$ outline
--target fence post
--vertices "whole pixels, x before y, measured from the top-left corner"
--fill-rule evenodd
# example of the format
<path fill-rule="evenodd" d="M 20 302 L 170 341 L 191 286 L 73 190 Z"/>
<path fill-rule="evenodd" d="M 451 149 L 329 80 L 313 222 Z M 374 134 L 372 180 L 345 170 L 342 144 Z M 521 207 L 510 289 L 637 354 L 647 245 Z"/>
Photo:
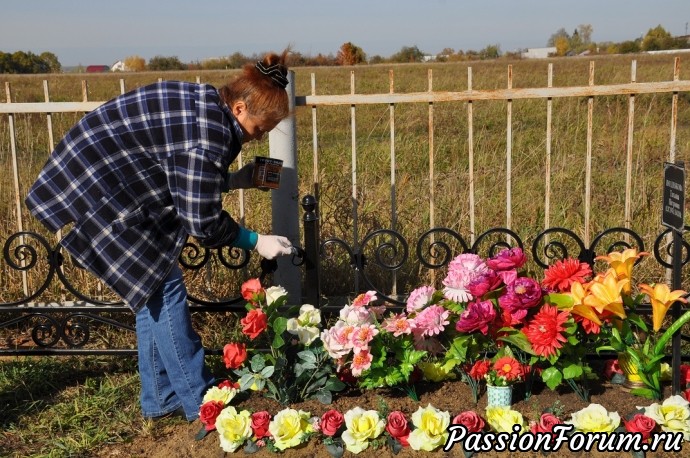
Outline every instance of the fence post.
<path fill-rule="evenodd" d="M 280 122 L 277 127 L 269 133 L 269 145 L 270 157 L 283 160 L 283 165 L 279 189 L 272 191 L 272 232 L 277 235 L 282 235 L 286 237 L 294 244 L 298 244 L 299 238 L 299 223 L 297 167 L 297 139 L 296 124 L 294 112 L 295 102 L 295 76 L 294 71 L 289 71 L 287 91 L 291 115 Z M 277 258 L 278 267 L 274 275 L 274 282 L 280 285 L 286 289 L 291 303 L 298 303 L 302 297 L 301 286 L 301 269 L 293 264 L 291 256 Z"/>
<path fill-rule="evenodd" d="M 305 302 L 312 305 L 318 309 L 320 306 L 320 285 L 319 268 L 320 264 L 319 251 L 319 237 L 318 218 L 316 209 L 317 205 L 316 197 L 307 194 L 302 200 L 302 206 L 305 212 L 303 216 L 304 229 L 305 271 Z"/>

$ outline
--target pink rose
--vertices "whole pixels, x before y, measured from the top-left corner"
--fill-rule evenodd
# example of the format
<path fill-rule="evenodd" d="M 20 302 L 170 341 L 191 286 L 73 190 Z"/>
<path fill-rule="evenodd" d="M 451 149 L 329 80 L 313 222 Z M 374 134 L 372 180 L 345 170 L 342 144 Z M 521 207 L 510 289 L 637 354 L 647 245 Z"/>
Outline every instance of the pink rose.
<path fill-rule="evenodd" d="M 333 437 L 338 431 L 344 423 L 344 417 L 338 410 L 332 409 L 323 414 L 321 418 L 320 425 L 321 430 L 324 435 Z"/>
<path fill-rule="evenodd" d="M 636 414 L 628 421 L 624 420 L 625 429 L 629 432 L 636 433 L 642 433 L 643 441 L 647 441 L 650 437 L 652 432 L 656 429 L 657 424 L 654 419 L 651 418 L 642 414 Z"/>
<path fill-rule="evenodd" d="M 256 438 L 259 439 L 270 436 L 268 429 L 271 419 L 271 415 L 266 411 L 260 411 L 252 414 L 251 427 Z"/>
<path fill-rule="evenodd" d="M 530 422 L 530 429 L 532 433 L 553 433 L 553 428 L 555 425 L 562 424 L 562 422 L 558 417 L 551 413 L 546 412 L 542 414 L 538 422 Z"/>
<path fill-rule="evenodd" d="M 461 313 L 457 322 L 456 323 L 456 330 L 462 332 L 470 333 L 476 331 L 480 331 L 482 334 L 487 335 L 490 323 L 496 318 L 496 312 L 491 301 L 484 301 L 470 302 L 465 310 Z"/>
<path fill-rule="evenodd" d="M 404 415 L 401 411 L 392 411 L 387 418 L 386 430 L 392 437 L 396 439 L 404 446 L 409 446 L 408 438 L 411 431 Z"/>
<path fill-rule="evenodd" d="M 494 270 L 488 270 L 487 272 L 472 279 L 468 285 L 468 289 L 471 295 L 476 298 L 481 298 L 486 294 L 499 288 L 502 284 L 502 279 Z"/>
<path fill-rule="evenodd" d="M 205 431 L 211 431 L 215 429 L 215 423 L 217 418 L 223 409 L 225 404 L 221 401 L 215 400 L 204 402 L 200 408 L 200 420 L 205 426 Z"/>
<path fill-rule="evenodd" d="M 504 271 L 514 269 L 518 269 L 526 263 L 527 259 L 521 248 L 515 247 L 516 248 L 505 249 L 492 258 L 488 259 L 486 262 L 487 266 L 496 271 Z"/>
<path fill-rule="evenodd" d="M 479 432 L 483 430 L 485 426 L 485 422 L 476 412 L 472 411 L 466 411 L 459 414 L 452 419 L 451 424 L 464 426 L 468 431 L 470 433 L 474 433 Z"/>

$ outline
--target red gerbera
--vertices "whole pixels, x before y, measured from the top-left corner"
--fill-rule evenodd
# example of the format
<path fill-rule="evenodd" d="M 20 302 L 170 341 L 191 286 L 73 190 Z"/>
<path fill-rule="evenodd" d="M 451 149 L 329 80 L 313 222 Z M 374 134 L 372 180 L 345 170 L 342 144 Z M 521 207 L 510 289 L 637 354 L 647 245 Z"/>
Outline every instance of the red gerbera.
<path fill-rule="evenodd" d="M 545 305 L 523 329 L 523 331 L 537 355 L 548 357 L 557 354 L 563 343 L 567 341 L 566 336 L 562 333 L 566 330 L 563 325 L 567 320 L 569 316 L 568 311 L 559 312 L 556 306 Z"/>
<path fill-rule="evenodd" d="M 588 264 L 572 258 L 557 261 L 545 271 L 545 277 L 542 283 L 543 286 L 561 292 L 566 292 L 570 290 L 571 285 L 575 282 L 586 283 L 586 278 L 592 276 L 592 270 Z"/>
<path fill-rule="evenodd" d="M 509 381 L 515 380 L 522 376 L 522 365 L 515 358 L 508 356 L 504 356 L 495 361 L 493 366 L 493 370 L 495 370 L 497 376 L 502 377 Z"/>
<path fill-rule="evenodd" d="M 484 377 L 488 372 L 490 368 L 491 364 L 490 360 L 484 359 L 476 361 L 469 371 L 469 376 L 476 380 L 480 380 L 484 378 Z"/>

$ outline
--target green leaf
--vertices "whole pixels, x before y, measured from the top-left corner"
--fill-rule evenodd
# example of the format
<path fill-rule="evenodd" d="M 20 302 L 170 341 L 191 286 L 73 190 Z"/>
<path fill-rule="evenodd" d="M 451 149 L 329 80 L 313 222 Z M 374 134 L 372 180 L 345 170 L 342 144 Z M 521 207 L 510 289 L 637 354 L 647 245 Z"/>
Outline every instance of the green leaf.
<path fill-rule="evenodd" d="M 300 351 L 297 355 L 302 361 L 314 363 L 314 365 L 317 361 L 317 357 L 312 351 L 308 350 L 303 350 L 305 351 Z"/>
<path fill-rule="evenodd" d="M 575 379 L 580 377 L 583 373 L 583 369 L 581 365 L 577 364 L 571 364 L 563 368 L 563 377 L 566 379 Z"/>
<path fill-rule="evenodd" d="M 574 305 L 574 299 L 570 295 L 561 293 L 550 293 L 544 297 L 545 302 L 556 305 L 560 309 L 571 309 Z"/>
<path fill-rule="evenodd" d="M 209 432 L 209 431 L 206 430 L 205 425 L 202 424 L 201 428 L 197 433 L 195 436 L 195 440 L 198 441 L 204 439 Z"/>
<path fill-rule="evenodd" d="M 274 349 L 278 349 L 282 347 L 285 343 L 285 342 L 281 335 L 280 334 L 276 334 L 273 339 L 272 346 Z"/>
<path fill-rule="evenodd" d="M 316 392 L 313 397 L 323 404 L 330 404 L 332 401 L 332 395 L 330 391 L 325 389 L 321 389 Z"/>
<path fill-rule="evenodd" d="M 278 317 L 273 321 L 272 326 L 273 330 L 276 335 L 280 335 L 287 330 L 287 323 L 288 319 L 284 317 L 280 316 L 281 317 Z"/>
<path fill-rule="evenodd" d="M 250 388 L 254 383 L 255 376 L 252 374 L 245 374 L 239 379 L 240 389 L 242 391 L 246 391 L 250 389 Z"/>
<path fill-rule="evenodd" d="M 553 390 L 561 384 L 563 378 L 561 373 L 556 367 L 550 367 L 545 369 L 542 373 L 542 379 L 547 386 L 552 390 Z"/>
<path fill-rule="evenodd" d="M 337 378 L 333 377 L 330 377 L 324 387 L 324 389 L 337 392 L 343 390 L 347 385 L 343 382 Z"/>
<path fill-rule="evenodd" d="M 530 343 L 525 334 L 521 332 L 511 328 L 502 328 L 508 330 L 506 335 L 498 338 L 500 340 L 506 342 L 531 355 L 536 355 Z"/>
<path fill-rule="evenodd" d="M 261 376 L 265 378 L 269 378 L 273 375 L 275 370 L 274 366 L 266 366 L 261 372 Z"/>
<path fill-rule="evenodd" d="M 250 366 L 252 371 L 256 373 L 256 372 L 260 372 L 265 366 L 265 361 L 263 355 L 259 354 L 255 354 L 250 361 Z"/>

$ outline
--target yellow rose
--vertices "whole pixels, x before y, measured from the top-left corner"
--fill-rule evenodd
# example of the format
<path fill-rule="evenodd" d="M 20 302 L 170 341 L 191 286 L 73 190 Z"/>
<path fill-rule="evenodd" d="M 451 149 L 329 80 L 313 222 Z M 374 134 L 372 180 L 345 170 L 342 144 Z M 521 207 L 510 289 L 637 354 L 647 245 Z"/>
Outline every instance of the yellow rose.
<path fill-rule="evenodd" d="M 441 446 L 447 441 L 448 435 L 447 429 L 450 424 L 450 414 L 446 411 L 441 411 L 429 404 L 425 408 L 419 407 L 417 411 L 413 413 L 411 419 L 415 428 L 410 434 L 408 440 L 410 447 L 414 450 L 432 451 Z"/>
<path fill-rule="evenodd" d="M 310 413 L 288 408 L 277 413 L 269 425 L 269 431 L 275 440 L 274 444 L 277 449 L 282 450 L 299 445 L 304 440 L 306 432 L 311 432 L 312 428 L 309 422 Z"/>
<path fill-rule="evenodd" d="M 675 395 L 666 399 L 661 405 L 655 403 L 647 407 L 638 407 L 638 409 L 643 409 L 645 415 L 655 420 L 661 427 L 663 431 L 675 433 L 677 432 L 682 433 L 685 441 L 690 441 L 690 403 L 679 395 Z"/>
<path fill-rule="evenodd" d="M 496 406 L 491 406 L 486 409 L 487 422 L 497 432 L 505 432 L 510 433 L 514 432 L 514 426 L 518 424 L 520 428 L 519 432 L 525 431 L 526 425 L 522 414 L 508 407 Z"/>
<path fill-rule="evenodd" d="M 245 441 L 251 437 L 253 433 L 251 426 L 251 414 L 246 409 L 238 412 L 234 407 L 230 406 L 223 409 L 217 418 L 215 423 L 219 436 L 221 446 L 224 451 L 229 452 L 233 452 L 243 445 Z"/>
<path fill-rule="evenodd" d="M 211 401 L 219 401 L 226 405 L 234 398 L 237 392 L 236 388 L 228 387 L 219 388 L 215 386 L 207 390 L 202 400 L 202 404 Z"/>
<path fill-rule="evenodd" d="M 572 424 L 576 430 L 587 433 L 596 432 L 604 432 L 609 433 L 614 431 L 620 424 L 621 419 L 617 412 L 608 412 L 604 407 L 599 404 L 590 404 L 589 406 L 578 411 L 572 414 L 571 420 L 564 423 L 568 424 Z"/>
<path fill-rule="evenodd" d="M 342 435 L 342 439 L 345 444 L 347 450 L 355 454 L 359 453 L 367 448 L 369 444 L 369 440 L 374 439 L 381 435 L 385 427 L 385 421 L 379 417 L 378 411 L 372 410 L 365 410 L 359 407 L 355 407 L 345 413 L 344 417 L 346 428 Z"/>
<path fill-rule="evenodd" d="M 457 377 L 452 370 L 454 365 L 451 361 L 444 364 L 437 362 L 419 362 L 418 366 L 427 380 L 434 382 L 440 382 L 449 379 L 453 379 Z"/>

